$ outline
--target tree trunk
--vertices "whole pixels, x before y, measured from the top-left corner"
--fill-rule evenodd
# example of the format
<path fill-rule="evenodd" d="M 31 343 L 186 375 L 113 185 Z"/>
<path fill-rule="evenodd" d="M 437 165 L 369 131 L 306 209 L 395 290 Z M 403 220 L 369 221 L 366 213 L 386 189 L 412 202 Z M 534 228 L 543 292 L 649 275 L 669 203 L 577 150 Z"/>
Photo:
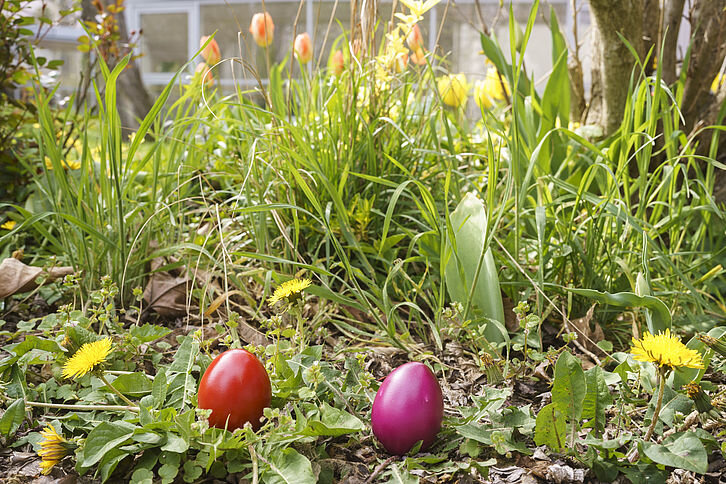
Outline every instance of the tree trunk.
<path fill-rule="evenodd" d="M 618 128 L 621 122 L 628 93 L 628 87 L 635 60 L 630 51 L 620 36 L 627 40 L 639 56 L 643 57 L 643 0 L 590 0 L 590 8 L 593 25 L 593 43 L 592 90 L 590 107 L 587 118 L 588 124 L 598 124 L 602 126 L 606 134 L 610 134 Z"/>
<path fill-rule="evenodd" d="M 121 119 L 122 129 L 129 134 L 137 130 L 139 126 L 138 119 L 142 119 L 147 115 L 153 104 L 153 99 L 145 87 L 142 80 L 140 71 L 136 62 L 132 59 L 118 78 L 118 89 L 120 96 L 119 111 L 119 115 Z M 122 12 L 116 15 L 119 36 L 124 42 L 129 39 L 126 23 L 125 13 Z M 103 0 L 105 6 L 115 2 L 112 0 Z"/>
<path fill-rule="evenodd" d="M 662 59 L 662 79 L 669 85 L 673 84 L 677 79 L 676 73 L 677 55 L 677 47 L 680 28 L 685 2 L 685 0 L 671 0 L 665 5 L 664 16 L 664 33 L 665 37 L 664 46 L 664 53 L 661 55 Z"/>
<path fill-rule="evenodd" d="M 691 49 L 691 53 L 687 68 L 683 99 L 681 107 L 685 118 L 686 129 L 690 131 L 716 122 L 715 116 L 718 110 L 716 103 L 716 96 L 710 89 L 712 81 L 718 73 L 726 53 L 726 16 L 723 12 L 726 8 L 726 0 L 695 0 L 690 13 L 693 43 Z"/>

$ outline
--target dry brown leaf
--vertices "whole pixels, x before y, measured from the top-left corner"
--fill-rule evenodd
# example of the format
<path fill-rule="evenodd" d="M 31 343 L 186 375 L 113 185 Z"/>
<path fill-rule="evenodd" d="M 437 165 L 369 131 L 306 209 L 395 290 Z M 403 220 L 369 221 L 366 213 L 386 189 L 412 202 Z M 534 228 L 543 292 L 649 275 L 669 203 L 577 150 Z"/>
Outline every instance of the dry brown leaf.
<path fill-rule="evenodd" d="M 143 294 L 143 297 L 147 304 L 147 309 L 152 310 L 162 316 L 179 316 L 187 313 L 188 308 L 187 301 L 188 288 L 191 289 L 191 280 L 185 276 L 174 276 L 167 272 L 157 272 L 152 275 L 147 284 Z"/>
<path fill-rule="evenodd" d="M 571 320 L 570 322 L 574 328 L 580 342 L 591 352 L 601 351 L 597 345 L 597 343 L 605 339 L 603 330 L 599 324 L 593 318 L 595 305 L 592 305 L 584 317 Z"/>
<path fill-rule="evenodd" d="M 502 295 L 503 309 L 504 310 L 505 326 L 509 332 L 517 332 L 520 328 L 519 321 L 516 315 L 513 310 L 515 307 L 514 301 L 506 295 Z"/>
<path fill-rule="evenodd" d="M 33 290 L 38 287 L 36 280 L 39 276 L 46 275 L 46 283 L 74 273 L 73 267 L 54 267 L 46 271 L 41 267 L 29 266 L 17 259 L 12 257 L 4 259 L 0 265 L 0 298 L 5 298 L 17 293 L 27 292 Z"/>

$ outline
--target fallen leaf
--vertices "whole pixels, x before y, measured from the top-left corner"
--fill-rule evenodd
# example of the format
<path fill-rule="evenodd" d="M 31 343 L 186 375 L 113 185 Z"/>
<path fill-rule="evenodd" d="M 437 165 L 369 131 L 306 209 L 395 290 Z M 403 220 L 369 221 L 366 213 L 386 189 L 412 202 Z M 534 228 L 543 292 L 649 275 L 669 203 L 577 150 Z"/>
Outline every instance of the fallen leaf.
<path fill-rule="evenodd" d="M 0 298 L 5 298 L 17 293 L 27 292 L 36 289 L 38 286 L 37 280 L 39 276 L 47 276 L 44 282 L 49 282 L 74 273 L 73 267 L 54 267 L 46 271 L 41 267 L 29 266 L 17 259 L 12 257 L 4 259 L 0 265 Z"/>
<path fill-rule="evenodd" d="M 590 351 L 600 351 L 600 349 L 597 345 L 597 343 L 605 339 L 604 332 L 598 322 L 593 320 L 595 305 L 592 305 L 589 309 L 584 317 L 571 320 L 570 322 L 574 329 L 578 337 L 578 340 Z"/>

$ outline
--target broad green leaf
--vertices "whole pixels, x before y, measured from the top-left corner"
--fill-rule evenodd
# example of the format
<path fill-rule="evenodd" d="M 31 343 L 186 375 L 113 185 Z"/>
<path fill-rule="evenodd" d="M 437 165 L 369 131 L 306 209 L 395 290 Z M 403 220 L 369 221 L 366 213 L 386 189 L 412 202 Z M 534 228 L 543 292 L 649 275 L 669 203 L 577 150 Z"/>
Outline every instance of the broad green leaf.
<path fill-rule="evenodd" d="M 170 397 L 170 402 L 174 407 L 183 410 L 190 401 L 190 395 L 196 392 L 196 381 L 191 372 L 195 364 L 197 356 L 199 353 L 199 343 L 193 338 L 188 335 L 183 341 L 176 353 L 174 360 L 167 371 L 177 373 L 170 383 L 168 390 Z"/>
<path fill-rule="evenodd" d="M 466 308 L 471 304 L 478 308 L 488 320 L 484 333 L 489 342 L 499 343 L 508 341 L 508 335 L 504 325 L 504 314 L 497 270 L 491 250 L 485 245 L 487 234 L 487 215 L 483 202 L 472 194 L 467 194 L 451 214 L 451 232 L 446 246 L 445 265 L 445 277 L 447 289 L 452 300 L 459 302 Z"/>
<path fill-rule="evenodd" d="M 188 441 L 172 432 L 168 432 L 166 436 L 167 436 L 167 441 L 161 448 L 162 451 L 167 451 L 177 453 L 181 453 L 185 452 L 189 447 Z"/>
<path fill-rule="evenodd" d="M 81 459 L 79 457 L 79 465 L 83 468 L 89 468 L 101 460 L 107 452 L 115 448 L 131 437 L 137 427 L 130 423 L 123 421 L 117 421 L 113 422 L 102 422 L 89 433 L 84 446 Z"/>
<path fill-rule="evenodd" d="M 708 468 L 708 455 L 700 439 L 694 435 L 688 432 L 679 432 L 668 437 L 660 444 L 647 442 L 643 442 L 643 451 L 646 456 L 658 464 L 679 468 L 702 474 L 706 472 Z"/>
<path fill-rule="evenodd" d="M 575 423 L 579 421 L 583 408 L 583 403 L 586 392 L 586 382 L 580 361 L 566 350 L 558 358 L 555 366 L 554 375 L 554 381 L 552 389 L 552 403 L 570 422 Z"/>
<path fill-rule="evenodd" d="M 268 484 L 312 484 L 316 483 L 316 479 L 313 473 L 311 463 L 307 458 L 291 448 L 286 448 L 279 452 L 272 453 L 268 458 L 272 466 L 264 471 L 261 477 L 261 482 Z"/>
<path fill-rule="evenodd" d="M 157 373 L 154 379 L 152 386 L 153 408 L 158 408 L 162 407 L 166 398 L 168 386 L 167 387 L 166 370 L 162 367 Z"/>
<path fill-rule="evenodd" d="M 106 482 L 109 478 L 119 463 L 125 458 L 129 456 L 128 453 L 117 448 L 113 448 L 106 452 L 98 465 L 98 473 L 100 474 L 102 482 Z"/>
<path fill-rule="evenodd" d="M 145 373 L 134 372 L 136 373 L 131 373 L 119 375 L 116 379 L 111 382 L 113 386 L 123 394 L 136 396 L 150 393 L 152 388 L 152 383 Z"/>
<path fill-rule="evenodd" d="M 602 368 L 598 365 L 585 372 L 587 388 L 585 397 L 583 403 L 582 419 L 586 419 L 589 421 L 582 428 L 592 427 L 596 435 L 601 435 L 605 427 L 605 411 L 613 402 L 613 398 L 609 391 Z"/>
<path fill-rule="evenodd" d="M 524 442 L 516 442 L 513 437 L 513 428 L 487 428 L 483 425 L 470 423 L 455 427 L 456 431 L 464 437 L 494 447 L 501 455 L 507 452 L 516 451 L 525 455 L 531 455 L 532 453 L 526 446 Z"/>
<path fill-rule="evenodd" d="M 565 417 L 552 402 L 541 409 L 537 416 L 535 430 L 534 440 L 537 445 L 545 445 L 551 449 L 558 451 L 565 447 L 566 439 L 566 430 Z"/>
<path fill-rule="evenodd" d="M 593 299 L 599 302 L 619 307 L 640 307 L 648 309 L 652 312 L 652 323 L 648 328 L 652 335 L 671 328 L 671 324 L 672 318 L 667 306 L 659 299 L 653 296 L 646 295 L 640 296 L 634 293 L 630 292 L 608 293 L 590 289 L 566 288 L 569 292 Z"/>
<path fill-rule="evenodd" d="M 336 437 L 347 434 L 365 430 L 366 426 L 359 418 L 343 410 L 331 406 L 324 402 L 320 408 L 321 414 L 320 420 L 309 420 L 308 427 L 303 433 L 304 435 L 317 436 L 329 436 Z"/>
<path fill-rule="evenodd" d="M 141 326 L 133 326 L 128 330 L 132 337 L 140 343 L 146 343 L 154 341 L 163 337 L 171 333 L 170 329 L 162 326 L 154 325 L 148 323 Z"/>
<path fill-rule="evenodd" d="M 25 340 L 17 344 L 8 345 L 2 348 L 13 354 L 0 361 L 0 372 L 4 372 L 9 367 L 19 360 L 25 354 L 33 350 L 39 350 L 54 353 L 63 353 L 64 349 L 55 341 L 42 338 L 32 335 L 27 335 Z"/>
<path fill-rule="evenodd" d="M 24 420 L 25 410 L 25 402 L 23 398 L 19 398 L 12 403 L 5 411 L 0 420 L 0 434 L 6 436 L 10 436 L 15 433 Z"/>

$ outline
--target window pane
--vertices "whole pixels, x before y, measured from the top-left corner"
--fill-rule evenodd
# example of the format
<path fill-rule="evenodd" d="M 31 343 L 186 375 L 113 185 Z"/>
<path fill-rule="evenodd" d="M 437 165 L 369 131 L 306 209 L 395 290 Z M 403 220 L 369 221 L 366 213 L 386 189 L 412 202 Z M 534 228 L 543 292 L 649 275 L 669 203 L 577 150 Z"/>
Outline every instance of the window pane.
<path fill-rule="evenodd" d="M 186 13 L 169 13 L 149 14 L 143 13 L 141 17 L 141 27 L 143 31 L 141 38 L 143 55 L 140 59 L 144 72 L 176 72 L 188 59 L 188 26 Z"/>
<path fill-rule="evenodd" d="M 236 79 L 254 80 L 255 76 L 252 70 L 261 78 L 267 78 L 267 67 L 266 52 L 269 52 L 270 63 L 278 63 L 284 60 L 291 48 L 293 40 L 293 27 L 299 4 L 298 2 L 270 2 L 265 4 L 267 12 L 272 16 L 275 27 L 274 32 L 274 39 L 271 45 L 266 49 L 257 46 L 249 33 L 249 27 L 253 14 L 263 11 L 260 3 L 203 4 L 200 8 L 201 18 L 201 35 L 209 35 L 218 30 L 215 38 L 219 45 L 222 58 L 235 58 L 242 62 L 234 62 Z M 217 68 L 214 73 L 217 78 L 232 78 L 229 62 Z M 306 18 L 304 7 L 298 21 L 297 33 L 305 32 Z M 242 69 L 242 63 L 246 65 L 246 69 Z M 237 32 L 243 33 L 240 37 Z"/>

